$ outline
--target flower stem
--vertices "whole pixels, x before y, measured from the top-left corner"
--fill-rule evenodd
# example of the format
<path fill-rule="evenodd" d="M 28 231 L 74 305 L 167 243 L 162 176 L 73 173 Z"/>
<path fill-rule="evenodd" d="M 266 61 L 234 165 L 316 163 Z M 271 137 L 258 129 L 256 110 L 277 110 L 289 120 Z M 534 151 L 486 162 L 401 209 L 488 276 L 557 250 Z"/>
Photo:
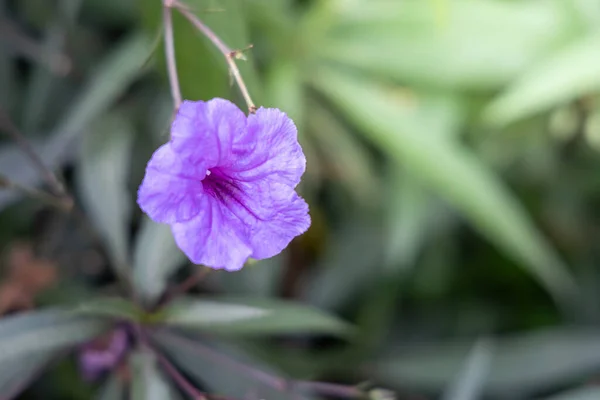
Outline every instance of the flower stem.
<path fill-rule="evenodd" d="M 236 57 L 241 53 L 239 51 L 230 49 L 210 28 L 199 19 L 183 4 L 177 0 L 169 0 L 164 4 L 168 3 L 174 7 L 200 31 L 205 36 L 211 41 L 224 56 L 229 67 L 230 71 L 240 90 L 247 104 L 250 113 L 254 113 L 257 108 L 251 98 L 247 88 L 235 61 Z"/>
<path fill-rule="evenodd" d="M 56 197 L 38 189 L 26 187 L 12 181 L 0 174 L 0 188 L 13 189 L 29 197 L 34 198 L 59 209 L 65 211 L 69 211 L 73 208 L 74 204 L 70 197 Z"/>
<path fill-rule="evenodd" d="M 168 73 L 172 97 L 174 102 L 174 108 L 177 112 L 182 102 L 182 97 L 178 78 L 175 55 L 174 41 L 171 6 L 173 1 L 165 0 L 163 4 L 164 39 L 165 43 L 165 53 L 167 64 Z"/>
<path fill-rule="evenodd" d="M 18 129 L 4 110 L 0 107 L 0 128 L 13 139 L 23 152 L 32 162 L 39 172 L 49 185 L 54 194 L 60 199 L 65 197 L 69 198 L 63 185 L 53 173 L 44 163 L 24 136 Z"/>
<path fill-rule="evenodd" d="M 160 306 L 164 306 L 174 299 L 183 294 L 187 292 L 191 289 L 198 285 L 199 282 L 202 281 L 211 270 L 206 267 L 201 267 L 201 269 L 195 273 L 192 274 L 180 284 L 174 287 L 169 291 L 165 294 L 164 299 L 160 302 Z"/>
<path fill-rule="evenodd" d="M 263 371 L 253 368 L 208 347 L 203 345 L 197 341 L 193 341 L 178 335 L 175 335 L 163 330 L 159 333 L 164 337 L 168 337 L 170 341 L 176 341 L 185 346 L 190 352 L 194 352 L 201 356 L 214 362 L 228 367 L 246 375 L 278 391 L 285 392 L 310 393 L 341 398 L 348 398 L 355 399 L 364 397 L 365 393 L 359 387 L 345 385 L 322 382 L 291 380 L 273 375 Z"/>

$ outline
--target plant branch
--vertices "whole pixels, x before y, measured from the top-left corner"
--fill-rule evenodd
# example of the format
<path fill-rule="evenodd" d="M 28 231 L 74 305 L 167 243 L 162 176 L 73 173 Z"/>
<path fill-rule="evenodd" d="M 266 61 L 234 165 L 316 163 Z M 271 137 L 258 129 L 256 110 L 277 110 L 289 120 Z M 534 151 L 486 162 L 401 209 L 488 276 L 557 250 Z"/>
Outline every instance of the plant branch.
<path fill-rule="evenodd" d="M 167 337 L 172 341 L 176 341 L 185 346 L 191 352 L 195 352 L 200 356 L 230 368 L 248 376 L 274 389 L 284 392 L 316 393 L 321 395 L 342 398 L 360 398 L 365 397 L 365 392 L 357 387 L 323 382 L 319 382 L 296 380 L 291 380 L 273 375 L 251 367 L 198 342 L 171 333 L 167 331 L 161 331 L 161 335 Z"/>
<path fill-rule="evenodd" d="M 172 97 L 174 102 L 174 108 L 177 112 L 182 102 L 182 97 L 178 78 L 175 55 L 174 40 L 171 6 L 172 2 L 168 0 L 165 0 L 163 8 L 164 35 L 165 47 L 165 53 L 167 64 L 168 73 Z"/>
<path fill-rule="evenodd" d="M 43 191 L 33 188 L 28 188 L 12 181 L 0 174 L 0 188 L 14 189 L 29 197 L 34 198 L 54 207 L 56 207 L 64 211 L 69 211 L 73 208 L 74 204 L 70 197 L 60 197 L 58 198 Z"/>
<path fill-rule="evenodd" d="M 144 328 L 139 325 L 135 325 L 134 330 L 140 342 L 140 344 L 148 349 L 153 353 L 165 370 L 178 386 L 195 400 L 207 400 L 207 395 L 199 390 L 181 374 L 175 366 L 159 351 L 151 344 L 144 330 Z"/>
<path fill-rule="evenodd" d="M 200 391 L 180 373 L 174 365 L 162 354 L 151 347 L 159 361 L 165 370 L 171 377 L 179 386 L 183 390 L 191 396 L 195 400 L 207 400 L 207 395 L 203 392 Z"/>
<path fill-rule="evenodd" d="M 191 289 L 198 285 L 206 276 L 212 269 L 205 267 L 201 267 L 201 269 L 195 273 L 192 274 L 181 283 L 170 290 L 166 293 L 163 299 L 160 303 L 161 307 L 167 304 L 178 296 L 188 292 Z"/>
<path fill-rule="evenodd" d="M 9 20 L 4 18 L 0 18 L 0 41 L 4 41 L 7 45 L 11 46 L 13 51 L 45 66 L 54 74 L 64 76 L 68 74 L 72 67 L 72 63 L 68 56 L 60 52 L 47 53 L 41 44 L 31 39 L 15 24 Z"/>
<path fill-rule="evenodd" d="M 183 4 L 177 0 L 167 0 L 165 4 L 174 7 L 200 31 L 205 36 L 211 41 L 224 56 L 229 67 L 230 71 L 240 90 L 247 104 L 250 113 L 254 113 L 257 108 L 252 100 L 235 61 L 240 56 L 241 52 L 237 50 L 232 50 L 205 24 L 199 19 Z"/>
<path fill-rule="evenodd" d="M 67 196 L 63 185 L 52 172 L 44 163 L 24 136 L 17 128 L 8 115 L 1 107 L 0 109 L 0 128 L 13 139 L 23 152 L 33 163 L 40 173 L 50 186 L 55 195 L 59 197 L 65 197 Z"/>

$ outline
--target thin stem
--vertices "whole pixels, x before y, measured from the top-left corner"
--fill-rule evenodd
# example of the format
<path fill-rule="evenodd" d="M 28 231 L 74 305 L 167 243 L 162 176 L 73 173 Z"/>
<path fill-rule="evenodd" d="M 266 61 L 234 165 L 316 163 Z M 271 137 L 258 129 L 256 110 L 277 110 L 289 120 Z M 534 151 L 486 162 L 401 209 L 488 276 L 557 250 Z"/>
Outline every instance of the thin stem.
<path fill-rule="evenodd" d="M 183 390 L 195 400 L 207 400 L 207 395 L 203 392 L 200 391 L 180 373 L 177 369 L 164 355 L 157 351 L 153 351 L 161 364 L 166 371 L 179 386 Z"/>
<path fill-rule="evenodd" d="M 324 382 L 302 381 L 294 381 L 292 385 L 293 389 L 300 391 L 300 392 L 317 393 L 321 395 L 330 396 L 341 398 L 359 398 L 364 397 L 364 392 L 357 387 L 337 384 Z"/>
<path fill-rule="evenodd" d="M 165 370 L 180 388 L 186 392 L 193 400 L 207 400 L 207 395 L 199 390 L 181 374 L 173 364 L 159 351 L 151 344 L 144 330 L 144 328 L 136 324 L 133 329 L 141 345 L 147 348 L 153 353 Z"/>
<path fill-rule="evenodd" d="M 164 299 L 160 304 L 163 306 L 167 304 L 172 300 L 180 295 L 185 293 L 199 284 L 206 276 L 206 275 L 212 270 L 206 267 L 202 267 L 198 272 L 192 274 L 180 284 L 172 289 L 165 295 Z"/>
<path fill-rule="evenodd" d="M 13 189 L 20 192 L 29 197 L 34 198 L 54 207 L 56 207 L 64 211 L 69 211 L 73 208 L 74 204 L 70 197 L 62 197 L 58 198 L 43 191 L 33 188 L 29 188 L 21 185 L 10 180 L 4 176 L 0 174 L 0 188 Z"/>
<path fill-rule="evenodd" d="M 17 128 L 8 115 L 1 107 L 0 109 L 0 128 L 12 138 L 21 149 L 25 155 L 29 158 L 50 186 L 56 196 L 60 197 L 67 196 L 63 185 L 43 162 L 21 132 Z"/>
<path fill-rule="evenodd" d="M 18 28 L 18 26 L 7 19 L 0 18 L 0 41 L 4 41 L 8 45 L 12 47 L 12 50 L 34 61 L 46 66 L 53 74 L 64 76 L 68 74 L 72 67 L 71 59 L 59 51 L 50 53 L 46 52 L 43 46 L 30 38 Z"/>
<path fill-rule="evenodd" d="M 172 97 L 174 102 L 174 106 L 175 110 L 178 110 L 182 102 L 182 97 L 178 78 L 175 55 L 174 41 L 171 6 L 171 1 L 165 0 L 163 8 L 164 31 L 165 49 L 165 53 Z"/>
<path fill-rule="evenodd" d="M 301 381 L 290 380 L 270 374 L 266 372 L 253 368 L 199 343 L 198 341 L 193 341 L 177 335 L 172 334 L 167 331 L 161 331 L 160 334 L 169 338 L 170 341 L 176 341 L 185 346 L 191 352 L 195 352 L 199 355 L 215 362 L 219 363 L 239 372 L 249 376 L 258 381 L 270 387 L 280 391 L 295 391 L 305 393 L 315 393 L 327 396 L 332 396 L 340 398 L 359 398 L 364 397 L 364 392 L 357 387 L 323 382 Z"/>
<path fill-rule="evenodd" d="M 240 52 L 229 48 L 210 28 L 199 19 L 183 4 L 177 0 L 170 0 L 169 2 L 174 7 L 186 18 L 205 36 L 211 41 L 224 56 L 229 67 L 230 71 L 240 90 L 247 104 L 250 113 L 254 113 L 257 108 L 252 100 L 235 61 Z"/>

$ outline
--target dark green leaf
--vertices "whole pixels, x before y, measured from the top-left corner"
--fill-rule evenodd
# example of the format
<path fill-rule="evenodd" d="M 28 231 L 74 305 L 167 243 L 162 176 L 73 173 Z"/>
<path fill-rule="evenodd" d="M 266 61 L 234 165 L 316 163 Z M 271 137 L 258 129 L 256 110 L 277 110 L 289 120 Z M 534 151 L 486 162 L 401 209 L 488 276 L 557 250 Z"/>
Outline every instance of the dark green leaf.
<path fill-rule="evenodd" d="M 316 36 L 312 45 L 323 59 L 344 63 L 382 76 L 439 86 L 461 88 L 496 88 L 508 82 L 533 64 L 546 56 L 572 34 L 572 21 L 560 1 L 510 2 L 495 0 L 482 1 L 474 0 L 444 1 L 437 11 L 429 1 L 414 1 L 398 2 L 382 0 L 369 1 L 339 2 L 326 10 L 331 13 L 330 27 L 324 37 Z"/>
<path fill-rule="evenodd" d="M 32 142 L 32 145 L 47 167 L 54 169 L 72 155 L 71 149 L 73 140 L 84 132 L 91 123 L 102 115 L 139 75 L 150 45 L 146 37 L 138 33 L 123 40 L 116 47 L 98 66 L 90 81 L 78 96 L 74 99 L 72 107 L 61 120 L 52 132 L 49 139 L 45 141 Z M 38 186 L 42 179 L 38 171 L 27 157 L 15 146 L 10 145 L 0 149 L 0 169 L 10 180 L 28 187 Z M 0 195 L 0 206 L 5 207 L 20 196 L 19 192 L 11 191 L 2 191 Z"/>
<path fill-rule="evenodd" d="M 576 99 L 587 94 L 591 94 L 600 90 L 600 54 L 597 50 L 600 46 L 600 32 L 595 32 L 580 39 L 558 52 L 551 58 L 529 69 L 524 76 L 509 86 L 507 90 L 491 103 L 485 111 L 484 118 L 488 123 L 496 125 L 504 125 L 522 118 L 528 117 Z"/>
<path fill-rule="evenodd" d="M 488 378 L 484 386 L 486 393 L 506 394 L 510 398 L 515 398 L 517 394 L 521 396 L 531 392 L 544 390 L 570 382 L 577 377 L 594 372 L 600 367 L 600 342 L 597 332 L 581 330 L 558 330 L 533 333 L 498 341 L 493 352 Z M 406 351 L 396 355 L 386 355 L 373 366 L 375 376 L 391 385 L 400 382 L 410 387 L 438 391 L 447 386 L 461 369 L 472 345 L 464 342 L 439 345 L 431 344 L 419 346 L 412 346 Z"/>
<path fill-rule="evenodd" d="M 447 390 L 444 395 L 443 400 L 476 400 L 481 398 L 481 394 L 490 370 L 491 363 L 493 356 L 493 344 L 490 340 L 480 339 L 473 347 L 468 356 L 464 365 L 459 371 L 456 379 Z"/>
<path fill-rule="evenodd" d="M 107 322 L 101 319 L 78 317 L 66 312 L 55 310 L 32 312 L 4 318 L 0 322 L 0 362 L 5 363 L 15 362 L 20 359 L 27 357 L 45 354 L 87 341 L 103 333 L 108 327 Z"/>
<path fill-rule="evenodd" d="M 592 386 L 589 387 L 577 389 L 566 392 L 553 396 L 547 398 L 544 400 L 596 400 L 600 398 L 600 388 Z"/>
<path fill-rule="evenodd" d="M 147 351 L 138 351 L 132 356 L 130 360 L 133 371 L 133 377 L 131 391 L 131 400 L 175 400 L 179 398 L 176 394 L 176 392 L 169 384 L 163 375 L 159 370 L 156 357 L 151 353 Z"/>
<path fill-rule="evenodd" d="M 88 300 L 80 304 L 73 309 L 73 312 L 77 314 L 110 317 L 135 321 L 139 321 L 143 315 L 143 311 L 130 301 L 123 298 L 112 297 L 108 297 L 104 298 L 99 298 L 92 300 Z"/>
<path fill-rule="evenodd" d="M 98 392 L 95 400 L 125 400 L 125 384 L 123 380 L 117 373 L 112 373 L 107 380 Z"/>
<path fill-rule="evenodd" d="M 289 395 L 273 387 L 274 384 L 281 385 L 281 372 L 250 356 L 240 346 L 218 342 L 199 341 L 162 330 L 153 333 L 152 337 L 172 360 L 187 374 L 199 384 L 208 388 L 209 392 L 237 398 L 242 398 L 250 392 L 258 389 L 265 399 L 276 400 L 288 399 Z"/>
<path fill-rule="evenodd" d="M 395 161 L 407 167 L 410 172 L 424 181 L 466 215 L 473 224 L 510 255 L 526 266 L 533 275 L 537 277 L 558 300 L 567 305 L 576 291 L 574 281 L 553 250 L 536 229 L 523 209 L 517 201 L 487 168 L 466 149 L 431 132 L 423 131 L 423 113 L 407 106 L 401 94 L 383 87 L 376 82 L 338 71 L 324 69 L 317 76 L 316 87 L 326 93 L 345 114 L 370 140 Z"/>
<path fill-rule="evenodd" d="M 179 249 L 175 243 L 170 227 L 165 224 L 158 224 L 145 217 L 137 237 L 134 250 L 133 263 L 134 267 L 133 272 L 133 282 L 136 289 L 146 303 L 151 303 L 157 299 L 165 290 L 168 279 L 177 267 L 184 264 L 185 256 Z"/>
<path fill-rule="evenodd" d="M 83 199 L 85 208 L 97 229 L 102 235 L 111 256 L 113 265 L 121 276 L 128 276 L 129 270 L 128 240 L 131 211 L 131 200 L 127 188 L 129 172 L 129 163 L 134 135 L 133 128 L 124 115 L 114 113 L 108 115 L 98 122 L 90 134 L 85 136 L 77 172 L 77 183 Z"/>
<path fill-rule="evenodd" d="M 313 333 L 344 334 L 349 333 L 350 328 L 347 324 L 335 317 L 315 308 L 296 303 L 273 299 L 239 298 L 218 298 L 208 300 L 187 298 L 176 301 L 165 312 L 165 323 L 167 324 L 220 332 L 232 334 L 272 334 L 295 333 Z"/>
<path fill-rule="evenodd" d="M 40 354 L 33 354 L 19 359 L 18 363 L 13 362 L 5 364 L 0 367 L 0 392 L 5 398 L 10 399 L 15 397 L 26 388 L 29 383 L 47 366 L 54 357 L 58 355 L 59 351 L 52 351 L 50 352 L 44 352 Z"/>

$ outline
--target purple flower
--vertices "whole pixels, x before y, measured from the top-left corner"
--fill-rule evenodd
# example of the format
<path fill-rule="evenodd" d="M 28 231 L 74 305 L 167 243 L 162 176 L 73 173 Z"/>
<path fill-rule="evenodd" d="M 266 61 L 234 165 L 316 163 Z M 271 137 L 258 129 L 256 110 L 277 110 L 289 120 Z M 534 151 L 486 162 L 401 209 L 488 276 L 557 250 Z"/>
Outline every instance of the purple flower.
<path fill-rule="evenodd" d="M 293 122 L 280 110 L 261 108 L 247 117 L 236 105 L 224 99 L 214 99 L 207 102 L 184 101 L 171 127 L 171 140 L 156 151 L 147 165 L 145 177 L 138 191 L 138 205 L 156 222 L 170 224 L 177 244 L 192 262 L 218 269 L 233 271 L 241 269 L 248 258 L 262 259 L 271 257 L 281 252 L 294 237 L 306 231 L 310 224 L 307 203 L 294 191 L 305 169 L 305 158 L 297 139 L 297 131 Z"/>
<path fill-rule="evenodd" d="M 83 346 L 79 356 L 79 362 L 80 370 L 85 380 L 90 381 L 96 381 L 101 375 L 117 366 L 120 361 L 126 352 L 128 347 L 128 339 L 126 331 L 122 328 L 118 328 L 103 337 L 101 337 Z"/>

